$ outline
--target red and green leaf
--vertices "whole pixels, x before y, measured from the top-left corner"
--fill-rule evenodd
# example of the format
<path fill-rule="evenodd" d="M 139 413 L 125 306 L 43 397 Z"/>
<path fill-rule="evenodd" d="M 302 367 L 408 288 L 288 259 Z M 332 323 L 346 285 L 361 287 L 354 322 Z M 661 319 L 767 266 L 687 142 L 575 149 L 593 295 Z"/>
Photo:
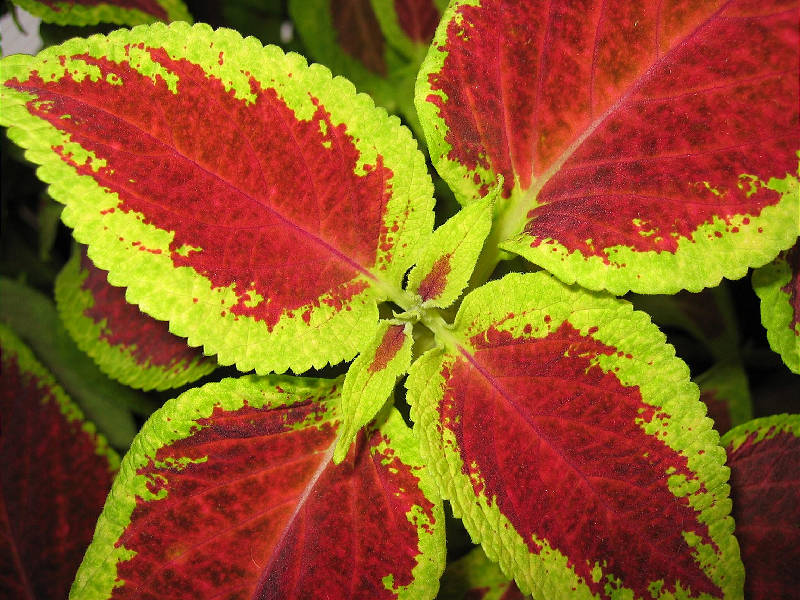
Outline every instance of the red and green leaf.
<path fill-rule="evenodd" d="M 62 25 L 92 25 L 100 23 L 114 23 L 120 25 L 134 25 L 162 21 L 193 21 L 184 3 L 180 0 L 13 0 L 14 4 L 41 18 L 44 22 Z"/>
<path fill-rule="evenodd" d="M 407 383 L 415 430 L 444 497 L 450 501 L 475 541 L 516 580 L 521 590 L 542 598 L 704 597 L 733 598 L 740 594 L 744 575 L 734 538 L 724 453 L 685 365 L 644 313 L 634 312 L 628 303 L 561 284 L 544 273 L 508 276 L 479 288 L 465 297 L 445 348 L 431 350 L 412 366 Z"/>
<path fill-rule="evenodd" d="M 442 505 L 429 480 L 411 432 L 394 409 L 360 435 L 342 465 L 331 463 L 339 425 L 339 381 L 246 376 L 196 388 L 165 404 L 144 426 L 124 461 L 72 590 L 72 596 L 89 599 L 104 598 L 312 597 L 322 589 L 335 598 L 433 598 L 444 566 L 444 533 Z"/>
<path fill-rule="evenodd" d="M 301 371 L 351 358 L 371 338 L 378 321 L 377 303 L 397 292 L 403 276 L 432 229 L 432 185 L 422 156 L 407 129 L 324 68 L 228 30 L 174 23 L 117 31 L 108 36 L 73 40 L 32 57 L 16 56 L 2 60 L 3 124 L 10 126 L 9 135 L 39 167 L 39 177 L 50 184 L 50 195 L 67 205 L 62 217 L 80 243 L 88 243 L 93 262 L 108 273 L 111 285 L 127 287 L 126 298 L 157 319 L 170 321 L 170 331 L 243 371 Z"/>
<path fill-rule="evenodd" d="M 438 600 L 523 600 L 525 597 L 513 581 L 505 576 L 497 564 L 489 560 L 480 546 L 458 560 L 448 564 L 442 579 Z"/>
<path fill-rule="evenodd" d="M 731 491 L 736 530 L 746 571 L 745 596 L 753 600 L 791 599 L 800 587 L 800 525 L 800 415 L 785 414 L 757 419 L 736 427 L 723 436 L 722 442 L 728 454 L 728 464 L 731 470 Z"/>
<path fill-rule="evenodd" d="M 410 292 L 417 294 L 423 308 L 432 307 L 446 308 L 455 302 L 467 285 L 492 224 L 494 196 L 490 195 L 480 201 L 464 208 L 437 229 L 433 234 L 428 244 L 409 274 L 407 287 Z"/>
<path fill-rule="evenodd" d="M 714 421 L 716 430 L 722 435 L 732 428 L 753 419 L 752 403 L 747 376 L 741 364 L 735 363 L 719 363 L 698 377 L 696 382 L 700 388 L 700 400 L 708 407 L 708 416 Z"/>
<path fill-rule="evenodd" d="M 796 242 L 792 248 L 779 254 L 773 262 L 755 271 L 752 280 L 753 286 L 761 301 L 761 320 L 767 331 L 768 341 L 772 349 L 780 355 L 786 365 L 795 373 L 800 374 L 800 242 Z"/>
<path fill-rule="evenodd" d="M 119 458 L 45 369 L 38 363 L 29 349 L 4 325 L 0 325 L 0 509 L 0 598 L 65 598 L 84 553 L 92 538 L 94 528 L 119 463 Z"/>
<path fill-rule="evenodd" d="M 434 164 L 465 204 L 485 194 L 503 175 L 506 212 L 497 225 L 502 248 L 518 253 L 567 282 L 614 292 L 673 293 L 683 288 L 695 291 L 745 274 L 748 266 L 763 266 L 797 237 L 799 124 L 798 115 L 798 5 L 788 1 L 706 3 L 600 2 L 579 3 L 557 0 L 547 4 L 498 0 L 456 0 L 449 5 L 419 76 L 416 102 Z"/>
<path fill-rule="evenodd" d="M 342 426 L 340 436 L 333 455 L 334 464 L 340 464 L 345 458 L 360 429 L 374 419 L 391 395 L 398 377 L 406 373 L 411 363 L 413 342 L 411 323 L 404 323 L 392 320 L 381 322 L 373 339 L 361 352 L 349 368 L 342 388 L 341 411 Z"/>
<path fill-rule="evenodd" d="M 166 322 L 153 319 L 125 300 L 125 289 L 112 286 L 108 283 L 106 273 L 94 266 L 81 245 L 75 252 L 56 279 L 55 296 L 62 322 L 79 347 L 92 357 L 102 371 L 112 378 L 132 387 L 145 390 L 155 389 L 160 390 L 182 386 L 212 372 L 216 366 L 213 360 L 203 357 L 199 351 L 188 346 L 185 339 L 178 338 L 170 333 Z"/>

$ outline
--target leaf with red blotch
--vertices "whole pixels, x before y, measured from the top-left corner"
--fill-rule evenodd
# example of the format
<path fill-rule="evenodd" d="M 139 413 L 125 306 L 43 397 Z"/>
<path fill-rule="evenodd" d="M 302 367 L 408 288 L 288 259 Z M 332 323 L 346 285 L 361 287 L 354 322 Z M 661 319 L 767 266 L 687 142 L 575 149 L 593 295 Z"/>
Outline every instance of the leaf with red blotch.
<path fill-rule="evenodd" d="M 768 341 L 772 349 L 780 355 L 784 363 L 795 373 L 800 374 L 800 240 L 792 248 L 779 254 L 773 262 L 755 271 L 752 277 L 752 284 L 761 301 L 761 320 L 767 331 Z"/>
<path fill-rule="evenodd" d="M 344 380 L 341 403 L 342 423 L 340 435 L 333 456 L 333 462 L 338 465 L 344 460 L 360 429 L 374 419 L 391 395 L 398 377 L 406 373 L 411 363 L 413 342 L 412 324 L 395 320 L 381 321 L 374 337 L 353 362 L 349 368 Z"/>
<path fill-rule="evenodd" d="M 523 600 L 525 597 L 513 581 L 505 576 L 497 564 L 489 560 L 479 545 L 459 560 L 449 563 L 441 580 L 440 590 L 437 600 Z"/>
<path fill-rule="evenodd" d="M 188 346 L 185 339 L 178 338 L 169 332 L 167 323 L 153 319 L 125 300 L 125 289 L 109 285 L 106 273 L 93 265 L 86 253 L 85 246 L 77 248 L 57 278 L 55 284 L 55 298 L 62 322 L 78 346 L 92 358 L 101 370 L 110 377 L 134 388 L 146 390 L 163 390 L 184 385 L 210 373 L 216 366 L 213 360 L 203 357 L 199 351 Z"/>
<path fill-rule="evenodd" d="M 289 4 L 290 13 L 307 50 L 314 59 L 326 65 L 334 72 L 350 79 L 360 91 L 368 92 L 377 102 L 392 112 L 400 112 L 422 138 L 414 104 L 414 84 L 417 73 L 441 16 L 443 2 L 431 0 L 291 0 Z"/>
<path fill-rule="evenodd" d="M 744 575 L 733 530 L 724 453 L 687 368 L 648 317 L 621 300 L 567 286 L 542 272 L 528 275 L 513 274 L 480 287 L 465 297 L 444 348 L 431 350 L 413 364 L 406 383 L 415 433 L 441 490 L 476 542 L 516 581 L 522 591 L 541 598 L 734 598 L 740 595 Z"/>
<path fill-rule="evenodd" d="M 119 464 L 119 458 L 50 375 L 37 361 L 29 349 L 4 325 L 0 325 L 0 510 L 0 598 L 65 598 L 84 553 L 92 538 L 96 522 Z"/>
<path fill-rule="evenodd" d="M 378 323 L 377 303 L 396 293 L 420 243 L 424 244 L 433 226 L 432 182 L 411 133 L 341 78 L 332 79 L 328 70 L 229 30 L 175 23 L 139 27 L 48 48 L 36 57 L 14 56 L 2 60 L 2 123 L 10 126 L 9 135 L 39 165 L 38 176 L 50 185 L 50 196 L 66 205 L 62 218 L 79 242 L 88 244 L 93 263 L 108 273 L 109 284 L 127 288 L 126 298 L 155 319 L 170 321 L 170 330 L 225 365 L 234 363 L 241 371 L 301 371 L 352 358 L 371 337 Z"/>
<path fill-rule="evenodd" d="M 134 25 L 159 21 L 193 21 L 184 3 L 180 0 L 12 0 L 14 4 L 39 17 L 45 22 L 60 25 L 72 25 L 76 26 L 93 25 L 100 23 L 114 23 L 120 25 Z"/>
<path fill-rule="evenodd" d="M 433 598 L 445 564 L 444 520 L 441 502 L 420 458 L 417 442 L 397 411 L 391 408 L 363 433 L 342 464 L 335 466 L 331 461 L 340 421 L 338 414 L 340 380 L 245 376 L 193 389 L 168 402 L 147 421 L 125 458 L 72 589 L 72 596 L 89 600 L 104 598 L 310 598 L 325 590 L 330 598 Z"/>
<path fill-rule="evenodd" d="M 700 388 L 700 400 L 708 407 L 708 415 L 714 422 L 715 429 L 722 435 L 732 428 L 753 419 L 752 403 L 747 375 L 740 363 L 719 363 L 697 377 L 696 382 Z"/>
<path fill-rule="evenodd" d="M 418 303 L 424 308 L 445 308 L 454 303 L 466 287 L 491 228 L 494 202 L 494 195 L 491 194 L 481 200 L 463 208 L 435 231 L 409 274 L 407 289 L 418 296 Z"/>
<path fill-rule="evenodd" d="M 800 586 L 800 518 L 800 415 L 785 414 L 757 419 L 736 427 L 723 436 L 722 442 L 728 454 L 728 464 L 731 470 L 731 491 L 736 530 L 746 571 L 745 597 L 752 600 L 794 599 Z"/>
<path fill-rule="evenodd" d="M 505 212 L 495 224 L 501 246 L 547 269 L 563 281 L 614 292 L 673 293 L 683 288 L 694 291 L 745 275 L 748 267 L 763 265 L 797 238 L 799 126 L 798 115 L 798 4 L 793 0 L 686 3 L 554 0 L 546 5 L 528 0 L 456 0 L 449 5 L 418 77 L 416 102 L 434 165 L 464 204 L 487 193 L 501 174 L 504 178 Z"/>

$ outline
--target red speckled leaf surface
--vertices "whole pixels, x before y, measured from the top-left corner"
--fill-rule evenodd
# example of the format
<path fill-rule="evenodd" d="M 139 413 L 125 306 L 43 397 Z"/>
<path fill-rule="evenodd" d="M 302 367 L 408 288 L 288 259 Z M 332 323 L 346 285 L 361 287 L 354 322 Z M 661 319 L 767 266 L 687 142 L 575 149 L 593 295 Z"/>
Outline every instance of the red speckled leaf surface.
<path fill-rule="evenodd" d="M 235 32 L 179 23 L 117 32 L 90 45 L 77 39 L 34 58 L 19 58 L 4 71 L 4 92 L 16 105 L 6 121 L 19 128 L 15 139 L 45 160 L 58 183 L 50 192 L 68 206 L 63 219 L 76 229 L 76 238 L 89 243 L 94 263 L 109 272 L 111 284 L 128 286 L 127 298 L 158 319 L 170 320 L 171 331 L 200 342 L 224 364 L 235 362 L 243 370 L 301 370 L 352 357 L 377 320 L 376 297 L 399 285 L 416 241 L 431 231 L 432 219 L 429 177 L 410 134 L 342 80 L 331 81 L 329 72 L 273 47 L 263 48 L 252 38 L 243 41 Z M 314 339 L 314 344 L 295 344 L 303 335 Z"/>
<path fill-rule="evenodd" d="M 485 194 L 502 174 L 509 209 L 500 225 L 505 236 L 516 236 L 503 246 L 541 265 L 566 281 L 619 292 L 696 289 L 719 282 L 719 274 L 742 276 L 746 269 L 726 257 L 706 256 L 753 243 L 771 248 L 737 260 L 765 263 L 797 235 L 797 197 L 772 181 L 797 175 L 800 144 L 798 113 L 798 4 L 792 1 L 665 2 L 554 2 L 483 0 L 478 7 L 469 2 L 452 2 L 420 76 L 417 102 L 435 165 L 464 202 Z M 707 262 L 719 264 L 713 276 L 697 272 L 691 261 L 702 254 Z M 646 271 L 650 261 L 659 265 L 662 274 L 679 266 L 684 273 L 656 276 Z"/>
<path fill-rule="evenodd" d="M 644 313 L 632 313 L 629 305 L 571 290 L 542 275 L 508 277 L 480 288 L 465 298 L 456 321 L 456 341 L 446 352 L 432 351 L 413 365 L 408 384 L 412 413 L 445 493 L 475 539 L 524 589 L 538 597 L 565 597 L 571 591 L 608 597 L 618 585 L 643 598 L 689 589 L 688 597 L 723 597 L 741 585 L 741 570 L 731 530 L 721 449 L 686 369 Z"/>
<path fill-rule="evenodd" d="M 217 595 L 228 598 L 312 598 L 322 590 L 332 598 L 394 598 L 402 587 L 413 597 L 432 597 L 445 560 L 441 506 L 428 485 L 409 431 L 396 411 L 361 435 L 343 463 L 335 467 L 330 461 L 339 423 L 336 414 L 340 381 L 245 377 L 195 389 L 170 402 L 146 424 L 126 461 L 100 523 L 108 535 L 93 541 L 72 592 L 84 598 L 205 598 Z"/>
<path fill-rule="evenodd" d="M 90 539 L 120 460 L 84 419 L 80 412 L 24 345 L 4 325 L 0 327 L 0 597 L 11 599 L 36 599 L 65 598 Z"/>
<path fill-rule="evenodd" d="M 156 320 L 141 312 L 138 307 L 125 301 L 125 288 L 111 286 L 107 280 L 107 273 L 96 267 L 87 256 L 85 246 L 75 249 L 74 255 L 56 279 L 55 297 L 63 323 L 80 348 L 89 354 L 104 372 L 127 385 L 142 389 L 164 389 L 181 386 L 211 372 L 215 366 L 214 361 L 203 357 L 198 349 L 189 347 L 186 340 L 170 334 L 167 322 Z"/>
<path fill-rule="evenodd" d="M 734 505 L 732 513 L 736 521 L 736 534 L 739 541 L 747 575 L 745 586 L 746 597 L 755 600 L 790 599 L 795 597 L 800 586 L 800 572 L 797 568 L 800 558 L 800 415 L 781 415 L 750 421 L 728 432 L 722 440 L 728 454 L 728 464 L 731 469 L 731 493 Z"/>

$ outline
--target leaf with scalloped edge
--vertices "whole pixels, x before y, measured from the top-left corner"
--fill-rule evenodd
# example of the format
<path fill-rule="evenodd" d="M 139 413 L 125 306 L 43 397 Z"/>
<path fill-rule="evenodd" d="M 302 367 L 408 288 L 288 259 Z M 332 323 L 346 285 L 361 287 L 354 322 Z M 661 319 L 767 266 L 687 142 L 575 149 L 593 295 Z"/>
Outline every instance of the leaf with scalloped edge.
<path fill-rule="evenodd" d="M 406 383 L 415 432 L 442 492 L 473 538 L 516 581 L 522 591 L 543 598 L 629 598 L 732 598 L 739 597 L 744 576 L 733 531 L 724 454 L 686 367 L 645 313 L 635 312 L 627 302 L 565 285 L 543 272 L 525 275 L 513 274 L 480 287 L 465 297 L 452 330 L 440 332 L 446 347 L 429 351 L 413 365 Z"/>
<path fill-rule="evenodd" d="M 458 560 L 448 564 L 441 581 L 440 591 L 437 600 L 522 600 L 526 597 L 520 592 L 514 581 L 505 576 L 497 564 L 489 560 L 482 548 L 478 546 Z"/>
<path fill-rule="evenodd" d="M 103 436 L 97 434 L 94 425 L 85 420 L 82 413 L 30 351 L 8 328 L 0 324 L 0 453 L 0 598 L 65 598 L 82 557 L 92 538 L 95 525 L 119 464 L 119 458 Z"/>
<path fill-rule="evenodd" d="M 10 126 L 9 137 L 25 149 L 54 198 L 66 205 L 62 218 L 79 242 L 89 244 L 89 256 L 115 286 L 127 287 L 126 298 L 156 319 L 170 321 L 170 329 L 225 365 L 234 363 L 241 371 L 301 371 L 352 358 L 373 333 L 378 321 L 377 303 L 397 292 L 419 244 L 424 244 L 432 228 L 432 183 L 410 132 L 341 78 L 332 79 L 328 70 L 229 30 L 175 23 L 143 26 L 48 48 L 36 57 L 12 56 L 0 62 L 4 108 L 0 122 Z"/>
<path fill-rule="evenodd" d="M 333 455 L 333 462 L 338 465 L 344 460 L 360 429 L 372 421 L 391 395 L 398 377 L 406 373 L 411 363 L 413 342 L 411 323 L 390 320 L 381 322 L 374 337 L 353 362 L 346 374 L 342 390 L 341 411 L 342 424 L 340 436 Z"/>
<path fill-rule="evenodd" d="M 448 307 L 458 298 L 467 285 L 492 224 L 494 195 L 490 194 L 482 200 L 463 208 L 435 231 L 416 264 L 409 273 L 407 289 L 419 297 L 422 307 Z"/>
<path fill-rule="evenodd" d="M 12 0 L 13 4 L 17 5 L 48 23 L 79 26 L 103 23 L 111 23 L 130 26 L 158 21 L 193 21 L 184 3 L 180 0 Z"/>
<path fill-rule="evenodd" d="M 790 599 L 795 597 L 800 585 L 800 570 L 796 567 L 800 562 L 800 454 L 800 414 L 784 414 L 756 419 L 732 429 L 722 437 L 722 442 L 728 454 L 728 464 L 731 470 L 731 491 L 736 530 L 747 575 L 745 586 L 745 597 L 752 600 Z"/>
<path fill-rule="evenodd" d="M 444 566 L 444 519 L 441 503 L 419 455 L 417 443 L 397 410 L 391 409 L 361 435 L 341 466 L 331 463 L 339 422 L 340 380 L 245 376 L 195 388 L 166 403 L 144 426 L 125 458 L 71 592 L 72 598 L 193 598 L 224 597 L 293 598 L 314 597 L 321 590 L 336 598 L 433 598 Z"/>
<path fill-rule="evenodd" d="M 798 117 L 798 5 L 795 1 L 674 3 L 553 0 L 545 6 L 533 0 L 456 0 L 448 6 L 417 80 L 416 102 L 434 165 L 464 204 L 485 194 L 503 174 L 506 211 L 496 226 L 501 248 L 517 253 L 566 281 L 614 292 L 672 293 L 684 288 L 692 291 L 744 276 L 748 267 L 764 265 L 797 237 L 799 124 Z"/>
<path fill-rule="evenodd" d="M 795 373 L 800 374 L 800 240 L 792 248 L 779 254 L 773 262 L 755 271 L 752 277 L 752 284 L 761 301 L 761 321 L 767 332 L 767 337 L 771 348 L 780 355 L 784 363 Z"/>
<path fill-rule="evenodd" d="M 62 322 L 78 346 L 92 358 L 101 370 L 110 377 L 134 388 L 146 390 L 162 390 L 182 386 L 212 372 L 216 366 L 213 360 L 203 357 L 199 351 L 188 346 L 185 339 L 178 338 L 169 332 L 167 323 L 153 319 L 125 300 L 125 289 L 109 285 L 106 273 L 94 266 L 88 257 L 84 246 L 78 246 L 55 281 L 55 299 Z"/>
<path fill-rule="evenodd" d="M 718 363 L 695 379 L 700 389 L 700 400 L 708 407 L 708 416 L 714 421 L 716 430 L 722 435 L 732 428 L 753 419 L 753 410 L 747 375 L 740 363 Z"/>

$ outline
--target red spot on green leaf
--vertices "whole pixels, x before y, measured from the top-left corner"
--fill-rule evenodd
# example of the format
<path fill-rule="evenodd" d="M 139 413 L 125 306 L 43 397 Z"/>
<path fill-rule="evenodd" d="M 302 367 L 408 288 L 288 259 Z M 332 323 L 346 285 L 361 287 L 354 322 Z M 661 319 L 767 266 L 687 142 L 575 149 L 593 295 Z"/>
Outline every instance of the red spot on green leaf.
<path fill-rule="evenodd" d="M 169 332 L 167 322 L 155 320 L 141 312 L 136 305 L 128 303 L 125 298 L 125 289 L 108 284 L 106 272 L 95 267 L 88 258 L 84 248 L 81 252 L 81 271 L 87 274 L 80 288 L 91 293 L 94 304 L 85 310 L 84 314 L 95 322 L 102 325 L 100 337 L 112 346 L 120 346 L 128 350 L 135 361 L 144 366 L 156 366 L 171 369 L 187 368 L 202 356 L 199 351 L 188 346 L 185 339 L 177 337 Z"/>
<path fill-rule="evenodd" d="M 418 292 L 423 301 L 433 300 L 441 296 L 445 292 L 449 274 L 451 270 L 451 260 L 452 254 L 449 253 L 442 256 L 435 261 L 430 271 L 421 281 L 418 288 Z"/>
<path fill-rule="evenodd" d="M 190 267 L 217 287 L 233 285 L 239 301 L 228 309 L 236 315 L 246 315 L 273 327 L 287 310 L 318 306 L 321 299 L 341 307 L 367 287 L 366 281 L 353 281 L 375 264 L 386 204 L 391 194 L 392 171 L 385 167 L 381 155 L 361 176 L 355 173 L 360 154 L 343 125 L 333 125 L 329 113 L 312 97 L 317 109 L 308 121 L 299 120 L 273 89 L 250 80 L 254 103 L 236 99 L 219 80 L 185 59 L 173 60 L 162 49 L 148 49 L 153 60 L 178 76 L 176 95 L 160 76 L 153 80 L 135 71 L 128 63 L 84 56 L 80 59 L 100 69 L 103 75 L 115 74 L 125 85 L 109 85 L 104 77 L 75 81 L 68 74 L 56 81 L 43 81 L 35 72 L 25 82 L 13 81 L 7 84 L 36 96 L 27 108 L 107 162 L 95 171 L 90 164 L 79 165 L 66 153 L 63 159 L 120 197 L 119 209 L 143 215 L 144 222 L 174 234 L 170 247 L 171 260 L 176 267 Z M 254 305 L 241 299 L 253 289 L 263 300 Z"/>
<path fill-rule="evenodd" d="M 692 559 L 692 551 L 682 536 L 689 531 L 713 546 L 706 525 L 699 521 L 687 498 L 676 498 L 667 487 L 668 469 L 691 480 L 697 479 L 688 469 L 686 459 L 655 437 L 644 433 L 641 423 L 659 418 L 654 407 L 644 403 L 638 387 L 625 387 L 613 373 L 604 372 L 595 362 L 598 356 L 615 356 L 617 349 L 585 336 L 566 322 L 543 339 L 518 338 L 493 328 L 472 338 L 473 358 L 465 354 L 445 372 L 446 386 L 440 408 L 441 423 L 453 432 L 464 466 L 476 492 L 496 504 L 535 554 L 542 549 L 530 538 L 533 534 L 564 554 L 572 567 L 594 592 L 604 596 L 604 581 L 593 583 L 590 570 L 595 563 L 605 564 L 604 573 L 620 578 L 637 596 L 649 597 L 648 585 L 662 578 L 667 589 L 690 586 L 693 592 L 717 595 L 721 592 Z"/>
<path fill-rule="evenodd" d="M 384 370 L 390 362 L 400 350 L 405 342 L 406 338 L 403 325 L 391 325 L 385 333 L 380 343 L 376 349 L 374 357 L 367 370 L 371 374 Z"/>

